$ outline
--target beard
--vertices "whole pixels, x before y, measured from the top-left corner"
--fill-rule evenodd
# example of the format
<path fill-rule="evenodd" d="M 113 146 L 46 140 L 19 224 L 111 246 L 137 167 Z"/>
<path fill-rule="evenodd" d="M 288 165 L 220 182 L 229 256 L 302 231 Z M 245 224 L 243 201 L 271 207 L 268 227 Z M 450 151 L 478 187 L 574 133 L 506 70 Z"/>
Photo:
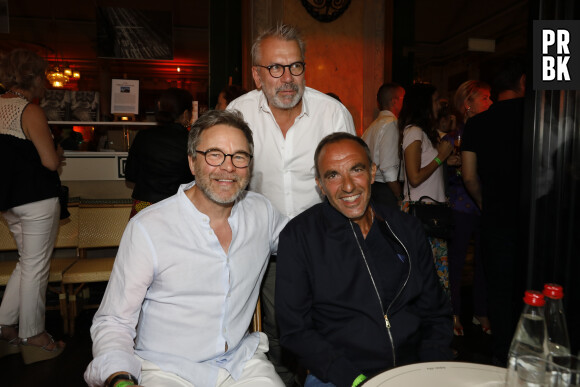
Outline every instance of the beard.
<path fill-rule="evenodd" d="M 240 177 L 236 175 L 228 176 L 220 176 L 217 174 L 196 174 L 196 186 L 201 190 L 204 195 L 212 201 L 218 204 L 231 204 L 236 200 L 248 185 L 250 178 L 249 176 L 244 177 Z M 211 182 L 216 179 L 225 179 L 232 180 L 237 184 L 237 189 L 231 193 L 223 191 L 216 190 L 211 186 Z"/>
<path fill-rule="evenodd" d="M 275 107 L 279 109 L 291 109 L 295 107 L 301 100 L 304 92 L 304 79 L 302 79 L 301 85 L 294 82 L 290 83 L 286 83 L 272 90 L 267 88 L 263 87 L 263 90 L 267 97 L 269 103 Z M 297 92 L 291 99 L 281 97 L 278 93 L 282 91 L 289 91 L 289 90 Z"/>

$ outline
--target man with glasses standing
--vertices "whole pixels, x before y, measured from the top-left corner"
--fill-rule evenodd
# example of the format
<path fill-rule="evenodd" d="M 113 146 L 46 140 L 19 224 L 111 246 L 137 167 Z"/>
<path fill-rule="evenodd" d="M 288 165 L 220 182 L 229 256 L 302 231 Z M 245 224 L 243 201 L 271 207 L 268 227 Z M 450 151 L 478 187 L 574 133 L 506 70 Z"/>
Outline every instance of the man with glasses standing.
<path fill-rule="evenodd" d="M 288 25 L 279 25 L 262 33 L 255 41 L 252 47 L 252 74 L 257 88 L 231 102 L 227 108 L 241 111 L 253 132 L 255 144 L 253 175 L 248 189 L 266 195 L 280 212 L 292 218 L 313 205 L 322 201 L 322 197 L 316 186 L 314 172 L 313 157 L 316 146 L 321 139 L 330 133 L 343 131 L 355 134 L 354 123 L 348 110 L 337 100 L 323 93 L 305 86 L 305 44 L 296 28 Z M 263 309 L 263 328 L 269 339 L 270 345 L 269 357 L 287 386 L 294 385 L 294 375 L 287 368 L 278 340 L 279 335 L 274 312 L 274 294 L 276 271 L 276 258 L 272 256 L 264 281 L 261 297 Z"/>
<path fill-rule="evenodd" d="M 90 386 L 117 386 L 135 385 L 172 387 L 197 386 L 284 386 L 265 354 L 268 350 L 267 338 L 262 332 L 247 333 L 258 297 L 260 284 L 270 255 L 277 250 L 278 235 L 288 220 L 262 195 L 245 190 L 251 175 L 250 169 L 253 151 L 252 133 L 240 114 L 228 111 L 210 111 L 197 120 L 190 131 L 188 145 L 189 166 L 196 178 L 194 182 L 182 185 L 176 194 L 139 212 L 129 223 L 124 233 L 103 301 L 95 316 L 91 330 L 94 359 L 85 371 L 85 379 Z"/>

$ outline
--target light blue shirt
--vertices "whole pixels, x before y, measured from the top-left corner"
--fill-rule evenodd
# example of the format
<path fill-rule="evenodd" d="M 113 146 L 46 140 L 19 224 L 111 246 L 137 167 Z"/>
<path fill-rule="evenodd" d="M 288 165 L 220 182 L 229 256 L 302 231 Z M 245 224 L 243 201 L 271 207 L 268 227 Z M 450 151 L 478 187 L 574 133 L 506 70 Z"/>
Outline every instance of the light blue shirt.
<path fill-rule="evenodd" d="M 245 192 L 236 200 L 228 220 L 232 231 L 232 240 L 227 254 L 210 226 L 209 218 L 197 210 L 185 193 L 194 183 L 180 186 L 177 194 L 143 210 L 130 221 L 124 233 L 109 283 L 100 307 L 95 316 L 91 330 L 94 360 L 90 363 L 85 373 L 85 379 L 90 386 L 100 386 L 112 374 L 119 371 L 127 371 L 139 378 L 141 365 L 135 354 L 158 365 L 163 371 L 175 373 L 198 387 L 215 386 L 219 368 L 226 369 L 235 380 L 241 376 L 245 362 L 253 356 L 259 343 L 259 333 L 248 334 L 248 329 L 258 297 L 260 285 L 269 256 L 277 250 L 279 233 L 287 222 L 287 218 L 279 213 L 264 196 L 251 192 Z M 229 349 L 224 353 L 226 342 Z"/>

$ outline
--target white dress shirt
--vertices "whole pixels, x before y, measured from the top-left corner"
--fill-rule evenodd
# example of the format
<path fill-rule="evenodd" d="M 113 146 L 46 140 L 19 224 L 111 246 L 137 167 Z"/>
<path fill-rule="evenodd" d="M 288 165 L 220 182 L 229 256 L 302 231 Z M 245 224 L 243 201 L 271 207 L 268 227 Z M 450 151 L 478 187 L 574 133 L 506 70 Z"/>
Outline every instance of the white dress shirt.
<path fill-rule="evenodd" d="M 281 212 L 292 218 L 323 199 L 315 183 L 314 162 L 314 152 L 321 139 L 330 133 L 343 131 L 356 134 L 352 117 L 346 108 L 334 98 L 306 86 L 302 101 L 302 111 L 286 134 L 285 138 L 271 111 L 266 98 L 261 90 L 254 90 L 243 95 L 230 103 L 227 108 L 241 111 L 253 132 L 254 148 L 253 170 L 249 190 L 261 193 L 271 200 L 275 207 Z"/>
<path fill-rule="evenodd" d="M 399 134 L 396 117 L 390 110 L 383 110 L 367 129 L 364 133 L 362 137 L 369 147 L 373 161 L 377 166 L 379 173 L 376 174 L 375 181 L 382 183 L 393 182 L 398 180 L 399 163 L 400 163 L 398 147 L 399 141 Z"/>
<path fill-rule="evenodd" d="M 235 380 L 241 376 L 245 362 L 253 356 L 259 343 L 259 333 L 247 334 L 258 297 L 260 285 L 269 255 L 277 250 L 278 234 L 287 222 L 287 218 L 279 213 L 264 196 L 251 192 L 245 192 L 236 200 L 228 220 L 232 231 L 232 241 L 226 254 L 210 225 L 209 217 L 198 211 L 184 192 L 195 184 L 181 185 L 177 194 L 139 212 L 129 223 L 124 233 L 112 273 L 101 305 L 95 316 L 91 330 L 94 360 L 90 363 L 85 373 L 85 379 L 90 386 L 101 386 L 110 375 L 119 371 L 127 371 L 139 378 L 141 363 L 133 354 L 157 364 L 163 371 L 175 373 L 198 387 L 215 386 L 219 368 L 226 369 Z M 224 353 L 226 342 L 229 349 Z"/>

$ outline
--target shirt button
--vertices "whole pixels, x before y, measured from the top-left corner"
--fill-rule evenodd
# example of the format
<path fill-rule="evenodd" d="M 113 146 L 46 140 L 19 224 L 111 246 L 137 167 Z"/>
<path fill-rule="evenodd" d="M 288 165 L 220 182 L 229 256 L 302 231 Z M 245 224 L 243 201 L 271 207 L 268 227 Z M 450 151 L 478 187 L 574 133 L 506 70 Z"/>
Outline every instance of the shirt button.
<path fill-rule="evenodd" d="M 213 235 L 213 231 L 210 230 L 208 233 L 209 235 Z"/>

